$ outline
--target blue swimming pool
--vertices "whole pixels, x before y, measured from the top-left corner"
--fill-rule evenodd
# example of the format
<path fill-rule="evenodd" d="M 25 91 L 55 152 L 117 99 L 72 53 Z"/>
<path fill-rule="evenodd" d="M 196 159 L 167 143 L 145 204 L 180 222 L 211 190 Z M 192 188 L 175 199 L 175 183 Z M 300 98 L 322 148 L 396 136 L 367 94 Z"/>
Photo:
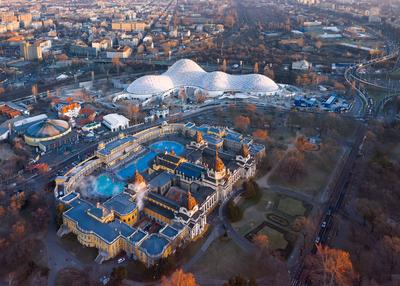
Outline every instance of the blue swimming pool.
<path fill-rule="evenodd" d="M 164 141 L 159 141 L 152 144 L 148 147 L 153 151 L 159 153 L 167 151 L 168 152 L 172 152 L 172 150 L 178 155 L 182 155 L 184 152 L 185 148 L 182 144 L 175 141 L 171 141 L 163 140 Z"/>
<path fill-rule="evenodd" d="M 133 177 L 135 171 L 137 170 L 140 172 L 142 172 L 148 169 L 150 162 L 153 160 L 157 153 L 150 151 L 144 155 L 133 162 L 130 163 L 125 166 L 117 172 L 117 175 L 124 180 L 126 180 Z"/>
<path fill-rule="evenodd" d="M 159 141 L 154 143 L 149 146 L 150 151 L 141 157 L 125 166 L 124 168 L 120 169 L 116 174 L 124 180 L 132 178 L 136 170 L 142 172 L 148 169 L 151 161 L 155 158 L 156 155 L 165 151 L 170 152 L 173 150 L 177 155 L 181 155 L 184 153 L 185 149 L 184 145 L 174 141 L 162 140 L 164 141 Z"/>
<path fill-rule="evenodd" d="M 154 143 L 149 146 L 150 151 L 149 151 L 140 157 L 136 160 L 126 165 L 122 168 L 116 172 L 117 177 L 124 181 L 121 181 L 114 179 L 109 175 L 105 174 L 100 175 L 96 180 L 94 190 L 101 196 L 108 197 L 118 193 L 122 192 L 125 186 L 125 182 L 133 177 L 136 170 L 143 172 L 149 168 L 151 162 L 155 157 L 159 153 L 166 152 L 164 151 L 170 152 L 173 150 L 177 155 L 181 155 L 185 152 L 185 147 L 180 143 L 173 141 L 162 140 Z"/>
<path fill-rule="evenodd" d="M 94 183 L 93 188 L 95 195 L 103 197 L 110 197 L 114 195 L 118 194 L 122 192 L 125 186 L 125 183 L 117 180 L 113 178 L 106 174 L 100 174 L 102 175 L 98 176 Z"/>

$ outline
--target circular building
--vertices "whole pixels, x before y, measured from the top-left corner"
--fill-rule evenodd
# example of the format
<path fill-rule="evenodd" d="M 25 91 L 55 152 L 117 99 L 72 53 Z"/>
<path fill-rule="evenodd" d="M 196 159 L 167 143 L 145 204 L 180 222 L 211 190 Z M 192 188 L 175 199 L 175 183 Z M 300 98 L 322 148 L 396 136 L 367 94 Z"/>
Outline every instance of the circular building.
<path fill-rule="evenodd" d="M 53 119 L 50 119 L 34 124 L 27 129 L 24 136 L 25 142 L 29 145 L 34 146 L 38 146 L 42 142 L 50 141 L 64 136 L 71 132 L 71 128 L 68 122 L 63 120 Z"/>

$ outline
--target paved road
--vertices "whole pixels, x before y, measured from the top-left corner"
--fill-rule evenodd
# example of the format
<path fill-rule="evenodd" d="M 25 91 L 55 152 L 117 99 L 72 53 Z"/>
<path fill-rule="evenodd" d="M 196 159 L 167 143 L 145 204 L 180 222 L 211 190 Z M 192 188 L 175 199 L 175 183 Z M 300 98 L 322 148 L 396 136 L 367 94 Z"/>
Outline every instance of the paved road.
<path fill-rule="evenodd" d="M 233 240 L 241 249 L 248 253 L 257 253 L 258 250 L 257 247 L 248 240 L 239 234 L 235 231 L 226 215 L 226 208 L 228 203 L 232 198 L 232 200 L 239 196 L 243 191 L 243 189 L 238 189 L 233 191 L 224 199 L 224 200 L 220 206 L 218 215 L 223 224 L 225 230 L 229 238 Z"/>

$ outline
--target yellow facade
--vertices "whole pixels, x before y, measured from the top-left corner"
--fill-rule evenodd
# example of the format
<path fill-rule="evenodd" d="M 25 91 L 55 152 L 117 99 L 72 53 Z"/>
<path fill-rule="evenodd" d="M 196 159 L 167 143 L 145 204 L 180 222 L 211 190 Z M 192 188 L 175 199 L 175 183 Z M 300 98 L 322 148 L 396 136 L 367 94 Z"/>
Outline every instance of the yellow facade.
<path fill-rule="evenodd" d="M 154 260 L 152 260 L 152 258 L 147 256 L 147 254 L 139 248 L 137 248 L 136 251 L 136 256 L 139 260 L 140 261 L 146 265 L 150 265 L 154 264 Z M 162 258 L 166 258 L 170 255 L 172 254 L 173 250 L 172 244 L 169 244 L 166 248 L 162 254 L 162 256 L 157 258 L 157 259 Z"/>
<path fill-rule="evenodd" d="M 174 173 L 175 171 L 175 170 L 164 165 L 159 164 L 155 164 L 153 167 L 154 170 L 162 170 L 170 173 Z M 177 167 L 183 163 L 188 161 L 183 157 L 179 157 L 179 161 L 178 163 L 170 162 L 173 166 Z"/>
<path fill-rule="evenodd" d="M 145 214 L 159 221 L 163 222 L 167 224 L 171 224 L 172 223 L 171 219 L 168 218 L 148 208 L 145 208 L 144 210 Z"/>
<path fill-rule="evenodd" d="M 79 243 L 87 247 L 92 247 L 96 248 L 100 251 L 107 252 L 110 259 L 118 255 L 122 251 L 129 252 L 128 246 L 124 238 L 121 237 L 117 239 L 111 244 L 106 243 L 106 242 L 93 233 L 87 233 L 83 232 L 77 227 L 75 222 L 69 219 L 64 216 L 63 221 L 64 225 L 67 226 L 69 230 L 77 236 Z"/>
<path fill-rule="evenodd" d="M 128 214 L 124 215 L 120 215 L 116 213 L 115 215 L 123 222 L 131 226 L 133 226 L 137 221 L 139 216 L 139 212 L 137 208 L 135 208 L 134 211 Z"/>

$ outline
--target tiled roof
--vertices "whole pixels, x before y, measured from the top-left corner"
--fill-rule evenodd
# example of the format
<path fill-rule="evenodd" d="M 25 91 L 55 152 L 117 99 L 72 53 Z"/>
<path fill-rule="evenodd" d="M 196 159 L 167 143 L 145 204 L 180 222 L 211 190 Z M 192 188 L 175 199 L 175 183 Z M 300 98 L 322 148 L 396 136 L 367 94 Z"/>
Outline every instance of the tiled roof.
<path fill-rule="evenodd" d="M 126 215 L 134 211 L 137 207 L 136 203 L 134 201 L 130 195 L 126 193 L 121 193 L 117 195 L 116 195 L 108 200 L 103 204 L 106 208 L 110 210 L 112 209 L 117 213 L 120 215 Z"/>

